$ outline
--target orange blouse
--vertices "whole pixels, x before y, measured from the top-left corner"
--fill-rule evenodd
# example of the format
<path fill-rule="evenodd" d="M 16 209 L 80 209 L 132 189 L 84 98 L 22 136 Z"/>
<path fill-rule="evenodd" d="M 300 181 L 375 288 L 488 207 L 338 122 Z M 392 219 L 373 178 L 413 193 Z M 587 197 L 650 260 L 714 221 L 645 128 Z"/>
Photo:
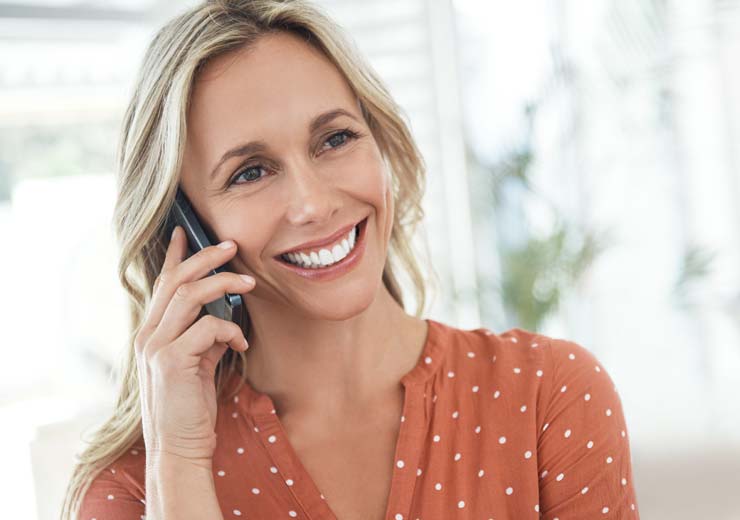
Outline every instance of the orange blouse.
<path fill-rule="evenodd" d="M 463 330 L 427 318 L 429 328 L 423 351 L 416 366 L 402 378 L 405 396 L 385 520 L 511 519 L 587 520 L 598 519 L 640 519 L 634 489 L 628 436 L 620 399 L 612 379 L 591 352 L 576 343 L 515 328 L 496 334 L 485 328 Z M 324 497 L 290 445 L 270 397 L 245 384 L 231 402 L 219 404 L 216 432 L 219 440 L 212 463 L 215 488 L 224 518 L 337 520 L 331 509 L 331 497 Z M 80 520 L 128 520 L 145 518 L 145 448 L 140 442 L 97 476 L 82 501 Z"/>

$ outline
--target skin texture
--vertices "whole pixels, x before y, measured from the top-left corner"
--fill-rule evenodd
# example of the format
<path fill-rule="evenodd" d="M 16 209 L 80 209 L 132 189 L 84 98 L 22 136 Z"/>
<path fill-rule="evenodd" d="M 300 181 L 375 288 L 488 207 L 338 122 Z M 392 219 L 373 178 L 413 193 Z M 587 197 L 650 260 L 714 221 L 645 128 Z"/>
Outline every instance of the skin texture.
<path fill-rule="evenodd" d="M 378 428 L 386 433 L 380 451 L 389 452 L 382 466 L 391 470 L 395 434 L 404 396 L 400 378 L 417 364 L 426 336 L 427 323 L 408 314 L 392 298 L 380 280 L 387 254 L 394 211 L 390 177 L 375 139 L 362 117 L 357 98 L 341 74 L 327 58 L 292 34 L 280 33 L 263 36 L 252 48 L 222 55 L 208 63 L 197 77 L 188 114 L 188 130 L 181 185 L 200 217 L 220 240 L 233 239 L 239 249 L 229 265 L 232 271 L 253 275 L 257 285 L 244 299 L 252 320 L 247 357 L 247 378 L 256 389 L 271 394 L 278 415 L 297 442 L 299 430 L 307 452 L 333 436 L 350 438 L 355 429 L 368 424 L 368 413 L 375 414 Z M 280 265 L 274 256 L 307 241 L 324 237 L 369 215 L 365 255 L 355 269 L 329 282 L 306 280 Z M 266 151 L 225 161 L 211 180 L 210 173 L 226 150 L 253 140 L 262 140 L 269 146 Z M 341 116 L 309 134 L 308 124 L 315 115 L 341 107 L 356 117 Z M 346 128 L 361 134 L 358 138 L 331 135 Z M 357 449 L 357 436 L 347 447 Z"/>

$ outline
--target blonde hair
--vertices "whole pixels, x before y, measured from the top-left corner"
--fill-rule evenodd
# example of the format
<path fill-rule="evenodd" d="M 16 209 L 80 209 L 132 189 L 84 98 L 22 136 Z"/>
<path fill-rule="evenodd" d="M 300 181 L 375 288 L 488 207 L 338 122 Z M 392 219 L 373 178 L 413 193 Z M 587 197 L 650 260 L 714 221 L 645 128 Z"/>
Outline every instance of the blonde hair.
<path fill-rule="evenodd" d="M 412 238 L 417 225 L 424 217 L 422 202 L 426 179 L 425 164 L 405 122 L 402 109 L 396 104 L 382 82 L 338 26 L 326 14 L 304 0 L 220 0 L 204 2 L 173 18 L 156 33 L 145 54 L 131 99 L 124 115 L 116 158 L 117 196 L 113 221 L 120 250 L 118 270 L 121 283 L 129 295 L 131 324 L 128 349 L 123 357 L 119 393 L 111 416 L 95 432 L 78 459 L 67 487 L 60 519 L 72 519 L 94 478 L 142 438 L 139 384 L 135 358 L 134 342 L 151 299 L 153 284 L 162 266 L 169 237 L 164 237 L 165 221 L 177 189 L 186 132 L 186 114 L 194 78 L 207 61 L 221 54 L 254 44 L 263 35 L 279 31 L 295 34 L 322 52 L 344 76 L 359 101 L 363 116 L 375 139 L 391 174 L 395 209 L 388 255 L 381 280 L 394 299 L 405 309 L 398 277 L 399 267 L 409 277 L 417 305 L 413 315 L 420 318 L 426 302 L 425 278 L 415 257 Z M 228 349 L 216 369 L 216 385 L 219 398 L 228 399 L 234 394 L 223 396 L 226 380 L 236 371 L 244 382 L 245 354 Z M 436 274 L 427 261 L 432 276 L 430 280 L 436 286 Z"/>

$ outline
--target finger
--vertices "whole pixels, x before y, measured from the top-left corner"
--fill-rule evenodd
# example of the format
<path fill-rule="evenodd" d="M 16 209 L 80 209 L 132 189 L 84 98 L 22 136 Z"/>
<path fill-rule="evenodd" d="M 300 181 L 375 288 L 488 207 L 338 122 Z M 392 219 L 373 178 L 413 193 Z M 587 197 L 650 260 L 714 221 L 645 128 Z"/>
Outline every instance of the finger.
<path fill-rule="evenodd" d="M 161 271 L 164 272 L 168 271 L 182 262 L 185 255 L 187 242 L 184 240 L 185 236 L 181 226 L 178 225 L 174 227 L 167 250 Z"/>
<path fill-rule="evenodd" d="M 215 374 L 216 367 L 218 363 L 229 348 L 229 345 L 223 342 L 217 342 L 201 356 L 202 361 L 201 362 L 203 367 L 211 377 Z"/>
<path fill-rule="evenodd" d="M 192 280 L 200 279 L 211 271 L 225 264 L 235 253 L 237 248 L 233 245 L 226 249 L 216 246 L 210 246 L 200 251 L 183 261 L 182 259 L 186 252 L 186 237 L 182 229 L 178 229 L 171 252 L 169 251 L 160 275 L 160 282 L 156 293 L 152 296 L 151 308 L 147 317 L 147 324 L 153 328 L 157 328 L 169 303 L 179 286 Z M 187 325 L 193 322 L 190 320 Z"/>
<path fill-rule="evenodd" d="M 255 285 L 253 279 L 246 281 L 238 274 L 231 272 L 223 272 L 180 285 L 176 290 L 168 304 L 157 328 L 156 335 L 158 344 L 166 344 L 172 342 L 178 337 L 196 320 L 204 305 L 220 298 L 224 298 L 227 293 L 244 294 L 252 290 Z"/>
<path fill-rule="evenodd" d="M 203 355 L 215 344 L 219 342 L 224 343 L 236 351 L 244 351 L 247 347 L 240 327 L 232 322 L 221 319 L 211 315 L 205 315 L 188 328 L 178 339 L 164 348 L 162 354 L 176 356 L 183 360 L 180 366 L 189 367 L 194 363 L 198 366 Z"/>

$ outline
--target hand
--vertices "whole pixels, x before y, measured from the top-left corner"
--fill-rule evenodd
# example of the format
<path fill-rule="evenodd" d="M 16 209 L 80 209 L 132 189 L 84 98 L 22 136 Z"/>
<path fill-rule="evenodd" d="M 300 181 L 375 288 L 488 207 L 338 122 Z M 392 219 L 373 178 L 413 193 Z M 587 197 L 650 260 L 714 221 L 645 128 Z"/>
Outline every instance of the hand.
<path fill-rule="evenodd" d="M 157 279 L 148 312 L 134 342 L 139 379 L 143 435 L 148 454 L 158 455 L 164 452 L 195 461 L 210 463 L 216 446 L 215 430 L 217 409 L 214 375 L 216 367 L 227 348 L 245 352 L 248 345 L 238 324 L 206 314 L 195 321 L 204 305 L 223 296 L 228 292 L 243 294 L 252 290 L 256 283 L 250 276 L 248 282 L 238 274 L 229 271 L 207 276 L 211 270 L 223 265 L 233 257 L 237 249 L 232 241 L 205 248 L 183 261 L 187 244 L 183 230 L 177 225 L 169 243 L 162 269 Z M 231 244 L 225 249 L 219 246 Z"/>

